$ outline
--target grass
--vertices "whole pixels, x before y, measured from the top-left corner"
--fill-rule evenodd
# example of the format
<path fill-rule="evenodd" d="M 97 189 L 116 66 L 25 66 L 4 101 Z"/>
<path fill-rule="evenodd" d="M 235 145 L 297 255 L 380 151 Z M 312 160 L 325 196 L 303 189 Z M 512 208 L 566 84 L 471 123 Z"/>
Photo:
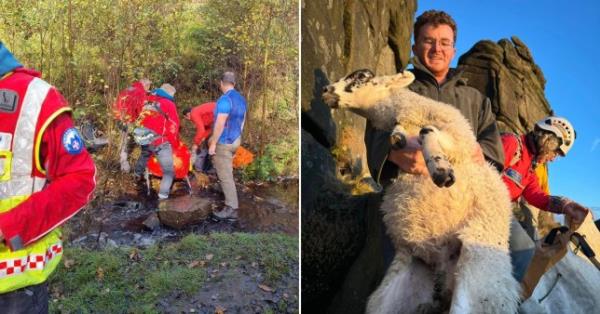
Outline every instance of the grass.
<path fill-rule="evenodd" d="M 265 285 L 276 286 L 279 281 L 292 272 L 293 265 L 298 263 L 298 237 L 279 234 L 215 233 L 207 236 L 189 235 L 178 242 L 164 245 L 156 245 L 144 250 L 127 248 L 93 251 L 77 248 L 66 248 L 62 264 L 50 280 L 51 302 L 51 312 L 104 313 L 156 313 L 156 301 L 175 293 L 191 296 L 201 288 L 212 271 L 226 263 L 228 269 L 246 264 L 255 266 L 262 274 Z M 223 270 L 223 281 L 236 273 Z"/>

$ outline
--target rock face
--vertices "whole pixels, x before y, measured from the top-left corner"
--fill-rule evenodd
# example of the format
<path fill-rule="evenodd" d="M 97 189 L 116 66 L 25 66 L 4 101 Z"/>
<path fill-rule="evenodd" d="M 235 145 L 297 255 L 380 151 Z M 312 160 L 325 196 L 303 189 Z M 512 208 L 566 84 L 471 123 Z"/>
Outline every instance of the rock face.
<path fill-rule="evenodd" d="M 197 223 L 207 218 L 212 211 L 210 200 L 191 195 L 187 195 L 163 201 L 159 204 L 158 216 L 161 223 L 168 226 L 176 229 L 180 229 L 186 226 Z"/>
<path fill-rule="evenodd" d="M 478 42 L 468 52 L 461 56 L 458 63 L 461 68 L 465 70 L 464 78 L 468 78 L 468 84 L 476 88 L 491 99 L 493 110 L 497 116 L 498 124 L 501 130 L 518 133 L 524 133 L 531 129 L 536 121 L 550 114 L 551 109 L 544 93 L 544 89 L 546 81 L 540 68 L 536 65 L 528 48 L 518 37 L 514 36 L 509 40 L 504 38 L 496 43 L 486 40 Z"/>
<path fill-rule="evenodd" d="M 368 173 L 364 143 L 365 119 L 351 113 L 337 110 L 333 115 L 321 99 L 322 87 L 357 69 L 370 68 L 380 75 L 392 74 L 407 66 L 410 54 L 410 39 L 416 0 L 316 0 L 302 2 L 302 104 L 302 226 L 303 308 L 308 312 L 323 312 L 337 293 L 348 270 L 363 246 L 366 237 L 367 223 L 366 195 L 372 182 Z M 360 307 L 354 311 L 363 311 Z"/>

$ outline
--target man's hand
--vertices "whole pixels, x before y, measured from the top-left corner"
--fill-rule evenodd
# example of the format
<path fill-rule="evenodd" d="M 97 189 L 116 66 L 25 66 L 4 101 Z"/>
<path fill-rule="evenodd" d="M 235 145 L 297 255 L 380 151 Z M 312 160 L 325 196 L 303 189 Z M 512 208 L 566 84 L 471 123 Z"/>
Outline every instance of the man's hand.
<path fill-rule="evenodd" d="M 215 155 L 216 149 L 216 143 L 217 145 L 216 141 L 210 141 L 209 144 L 208 154 L 212 156 L 213 155 Z"/>
<path fill-rule="evenodd" d="M 568 226 L 570 227 L 571 231 L 576 231 L 585 219 L 589 211 L 587 208 L 573 201 L 567 199 L 563 206 L 563 211 L 565 215 L 565 220 Z"/>
<path fill-rule="evenodd" d="M 421 149 L 421 147 L 418 141 L 417 137 L 407 138 L 407 146 L 402 149 L 391 149 L 388 155 L 388 159 L 399 167 L 403 172 L 418 175 L 427 175 L 428 172 Z"/>

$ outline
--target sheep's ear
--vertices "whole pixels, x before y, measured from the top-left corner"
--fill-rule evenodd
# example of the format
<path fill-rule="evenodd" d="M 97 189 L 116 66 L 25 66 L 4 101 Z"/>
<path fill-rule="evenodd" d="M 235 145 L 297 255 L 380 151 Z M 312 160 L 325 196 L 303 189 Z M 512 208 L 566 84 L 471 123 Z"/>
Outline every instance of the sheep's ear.
<path fill-rule="evenodd" d="M 406 87 L 411 84 L 414 80 L 415 78 L 413 73 L 409 71 L 403 71 L 403 72 L 396 74 L 393 78 L 394 85 L 400 87 Z"/>

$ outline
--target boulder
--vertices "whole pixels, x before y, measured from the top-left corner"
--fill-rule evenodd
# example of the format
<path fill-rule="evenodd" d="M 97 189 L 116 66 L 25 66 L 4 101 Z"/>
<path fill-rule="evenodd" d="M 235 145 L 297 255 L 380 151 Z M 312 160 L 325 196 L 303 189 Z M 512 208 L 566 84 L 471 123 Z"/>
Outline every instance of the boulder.
<path fill-rule="evenodd" d="M 366 197 L 350 195 L 350 187 L 340 182 L 335 175 L 335 162 L 330 152 L 321 145 L 309 134 L 303 131 L 301 145 L 303 157 L 302 162 L 302 264 L 303 273 L 302 278 L 303 308 L 310 312 L 319 312 L 318 309 L 328 305 L 338 290 L 355 258 L 362 248 L 366 237 L 365 209 Z"/>
<path fill-rule="evenodd" d="M 464 70 L 464 77 L 468 79 L 468 85 L 474 87 L 490 98 L 493 110 L 497 117 L 498 124 L 501 131 L 519 133 L 524 133 L 532 129 L 534 123 L 552 112 L 550 105 L 545 96 L 545 79 L 540 67 L 535 63 L 529 48 L 517 37 L 512 35 L 511 39 L 502 39 L 496 43 L 488 40 L 479 41 L 466 53 L 460 57 L 458 63 L 460 68 Z"/>
<path fill-rule="evenodd" d="M 210 200 L 192 195 L 185 195 L 179 197 L 160 201 L 158 213 L 158 217 L 161 223 L 167 226 L 177 229 L 181 229 L 189 225 L 195 224 L 207 218 L 212 211 L 211 202 Z"/>
<path fill-rule="evenodd" d="M 152 212 L 147 218 L 146 217 L 142 223 L 143 227 L 151 231 L 155 230 L 156 229 L 160 226 L 160 221 L 157 214 L 158 213 Z"/>
<path fill-rule="evenodd" d="M 367 200 L 374 184 L 367 167 L 364 143 L 365 119 L 346 111 L 331 112 L 321 99 L 322 88 L 352 71 L 364 68 L 373 69 L 378 75 L 393 74 L 406 67 L 410 54 L 410 39 L 416 0 L 316 0 L 302 2 L 302 64 L 301 68 L 302 146 L 302 264 L 303 269 L 302 284 L 302 307 L 308 312 L 322 312 L 329 307 L 338 307 L 337 312 L 363 312 L 365 295 L 356 295 L 350 300 L 336 296 L 349 294 L 339 292 L 348 272 L 367 240 Z M 360 285 L 352 281 L 344 286 Z"/>

